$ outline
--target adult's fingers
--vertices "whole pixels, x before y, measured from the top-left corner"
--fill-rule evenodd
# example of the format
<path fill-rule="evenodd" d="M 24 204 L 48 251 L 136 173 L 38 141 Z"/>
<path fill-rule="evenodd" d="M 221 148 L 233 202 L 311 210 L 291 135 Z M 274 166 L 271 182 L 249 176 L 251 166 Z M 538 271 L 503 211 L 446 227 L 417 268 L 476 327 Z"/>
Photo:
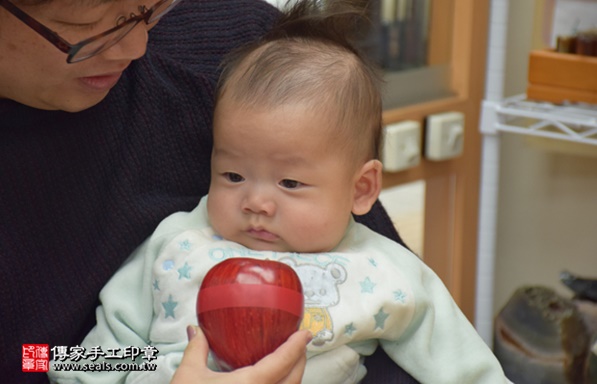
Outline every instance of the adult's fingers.
<path fill-rule="evenodd" d="M 265 357 L 253 366 L 242 368 L 232 372 L 213 372 L 207 366 L 207 359 L 209 348 L 206 338 L 198 327 L 189 327 L 190 340 L 185 350 L 181 363 L 170 384 L 204 383 L 223 384 L 255 383 L 266 384 L 297 384 L 301 382 L 306 362 L 306 345 L 311 339 L 311 334 L 307 331 L 299 331 L 294 334 L 273 353 Z"/>
<path fill-rule="evenodd" d="M 299 331 L 291 335 L 288 340 L 272 353 L 266 356 L 252 367 L 253 371 L 252 374 L 259 382 L 266 383 L 276 383 L 293 384 L 300 383 L 303 375 L 306 362 L 306 346 L 312 338 L 310 331 Z"/>
<path fill-rule="evenodd" d="M 290 374 L 280 381 L 278 384 L 296 384 L 301 383 L 304 373 L 306 366 L 307 359 L 305 352 L 291 370 Z"/>
<path fill-rule="evenodd" d="M 189 342 L 186 348 L 180 365 L 176 371 L 170 384 L 184 384 L 197 382 L 197 378 L 203 374 L 207 376 L 214 376 L 207 366 L 207 360 L 209 348 L 206 338 L 200 328 L 195 326 L 188 326 L 187 331 L 189 338 Z"/>
<path fill-rule="evenodd" d="M 206 338 L 202 331 L 199 327 L 195 326 L 188 326 L 187 331 L 189 342 L 185 350 L 184 356 L 181 363 L 192 363 L 194 366 L 198 362 L 205 367 L 207 366 L 207 361 L 209 350 L 209 346 Z"/>

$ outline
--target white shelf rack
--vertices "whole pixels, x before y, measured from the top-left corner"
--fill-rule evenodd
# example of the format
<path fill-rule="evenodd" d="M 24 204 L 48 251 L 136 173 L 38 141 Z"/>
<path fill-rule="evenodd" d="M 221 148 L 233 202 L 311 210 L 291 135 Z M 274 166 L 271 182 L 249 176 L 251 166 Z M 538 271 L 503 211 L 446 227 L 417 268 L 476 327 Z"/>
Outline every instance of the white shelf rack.
<path fill-rule="evenodd" d="M 487 344 L 491 345 L 493 329 L 493 286 L 494 282 L 495 246 L 497 226 L 499 179 L 500 133 L 505 132 L 583 143 L 597 146 L 597 105 L 574 103 L 558 105 L 550 103 L 527 100 L 525 94 L 499 100 L 483 100 L 480 130 L 483 135 L 482 175 L 481 175 L 477 264 L 476 309 L 476 328 Z"/>
<path fill-rule="evenodd" d="M 479 239 L 477 259 L 476 327 L 483 339 L 491 346 L 493 321 L 493 291 L 495 252 L 495 241 L 497 213 L 497 200 L 499 181 L 500 132 L 507 132 L 531 136 L 537 136 L 593 145 L 597 145 L 597 105 L 574 103 L 557 105 L 551 103 L 528 100 L 524 94 L 496 101 L 492 100 L 483 101 L 480 129 L 483 137 L 482 179 L 480 196 Z"/>
<path fill-rule="evenodd" d="M 493 313 L 496 243 L 499 186 L 500 142 L 501 132 L 510 132 L 524 135 L 548 137 L 553 139 L 597 145 L 597 106 L 580 104 L 557 105 L 527 100 L 525 94 L 506 98 L 504 92 L 506 80 L 506 64 L 509 23 L 509 11 L 511 0 L 491 0 L 487 60 L 485 99 L 482 105 L 480 128 L 482 134 L 482 148 L 477 259 L 477 273 L 475 319 L 475 326 L 483 339 L 491 346 L 493 337 Z"/>
<path fill-rule="evenodd" d="M 525 95 L 518 95 L 499 102 L 485 101 L 483 107 L 491 110 L 484 110 L 484 116 L 487 120 L 483 122 L 481 129 L 484 134 L 490 134 L 500 132 L 509 132 L 527 135 L 538 136 L 583 143 L 597 146 L 597 105 L 578 103 L 571 103 L 558 105 L 550 103 L 527 100 Z"/>

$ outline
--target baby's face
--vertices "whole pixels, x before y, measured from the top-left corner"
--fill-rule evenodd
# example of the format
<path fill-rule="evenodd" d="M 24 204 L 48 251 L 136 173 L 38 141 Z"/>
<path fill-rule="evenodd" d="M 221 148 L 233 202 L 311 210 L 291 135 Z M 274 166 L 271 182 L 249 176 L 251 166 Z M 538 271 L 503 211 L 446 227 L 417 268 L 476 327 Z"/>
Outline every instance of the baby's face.
<path fill-rule="evenodd" d="M 357 171 L 353 161 L 349 161 L 350 157 L 334 145 L 334 140 L 330 137 L 326 119 L 301 106 L 284 106 L 269 110 L 258 110 L 240 107 L 225 98 L 219 102 L 214 115 L 214 148 L 212 156 L 212 172 L 208 203 L 210 221 L 216 232 L 225 238 L 256 250 L 268 250 L 284 252 L 324 252 L 333 249 L 343 237 L 351 216 Z"/>

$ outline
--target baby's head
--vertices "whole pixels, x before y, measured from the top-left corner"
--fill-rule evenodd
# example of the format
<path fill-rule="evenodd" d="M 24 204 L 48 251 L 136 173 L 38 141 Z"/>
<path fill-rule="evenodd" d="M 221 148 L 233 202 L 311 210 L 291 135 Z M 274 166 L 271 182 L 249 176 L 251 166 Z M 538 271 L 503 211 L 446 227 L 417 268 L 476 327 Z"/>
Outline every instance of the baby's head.
<path fill-rule="evenodd" d="M 377 160 L 381 128 L 381 110 L 380 81 L 374 69 L 354 50 L 345 37 L 355 19 L 352 11 L 318 11 L 314 1 L 302 2 L 281 20 L 264 39 L 231 55 L 225 63 L 218 88 L 214 121 L 214 147 L 212 155 L 212 179 L 208 201 L 210 220 L 215 230 L 225 238 L 254 249 L 299 252 L 325 252 L 333 249 L 344 235 L 352 213 L 359 215 L 367 213 L 378 196 L 381 183 L 381 163 Z"/>

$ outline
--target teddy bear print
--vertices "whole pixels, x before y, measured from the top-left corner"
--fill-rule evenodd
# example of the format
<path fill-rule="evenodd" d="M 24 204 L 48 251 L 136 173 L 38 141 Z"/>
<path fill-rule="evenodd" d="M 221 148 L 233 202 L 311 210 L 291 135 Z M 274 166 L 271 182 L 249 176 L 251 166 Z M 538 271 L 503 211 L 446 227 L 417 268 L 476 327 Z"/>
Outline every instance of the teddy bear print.
<path fill-rule="evenodd" d="M 332 340 L 334 336 L 333 329 L 333 320 L 329 312 L 329 307 L 337 305 L 340 301 L 340 297 L 338 285 L 343 283 L 346 279 L 347 275 L 345 268 L 341 265 L 333 262 L 328 264 L 324 267 L 310 264 L 297 264 L 293 259 L 283 259 L 282 261 L 291 266 L 296 272 L 303 286 L 304 302 L 304 316 L 300 328 L 309 330 L 313 336 L 312 344 L 316 346 L 320 346 Z"/>

